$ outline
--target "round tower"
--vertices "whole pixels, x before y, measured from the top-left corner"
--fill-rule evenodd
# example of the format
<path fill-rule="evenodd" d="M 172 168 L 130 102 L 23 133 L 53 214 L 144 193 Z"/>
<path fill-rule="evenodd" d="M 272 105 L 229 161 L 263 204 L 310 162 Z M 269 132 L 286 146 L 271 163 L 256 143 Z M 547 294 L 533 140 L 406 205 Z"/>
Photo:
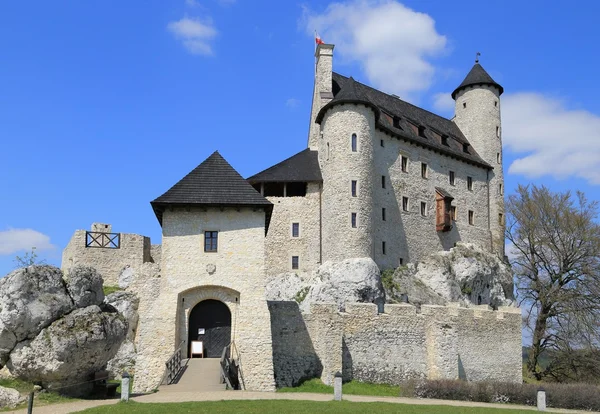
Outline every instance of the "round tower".
<path fill-rule="evenodd" d="M 373 257 L 373 227 L 372 196 L 374 183 L 373 154 L 373 144 L 376 118 L 379 110 L 361 94 L 360 86 L 350 77 L 344 83 L 335 97 L 321 109 L 316 119 L 320 126 L 321 133 L 319 149 L 319 157 L 323 180 L 322 203 L 322 261 L 337 261 L 350 258 Z"/>
<path fill-rule="evenodd" d="M 491 243 L 493 251 L 504 255 L 504 232 L 505 228 L 504 203 L 504 187 L 502 157 L 502 143 L 501 110 L 500 96 L 503 92 L 503 87 L 492 79 L 476 59 L 475 64 L 462 83 L 453 91 L 452 96 L 455 101 L 455 114 L 454 121 L 463 133 L 479 156 L 492 167 L 488 174 L 488 197 L 489 227 L 491 234 Z"/>

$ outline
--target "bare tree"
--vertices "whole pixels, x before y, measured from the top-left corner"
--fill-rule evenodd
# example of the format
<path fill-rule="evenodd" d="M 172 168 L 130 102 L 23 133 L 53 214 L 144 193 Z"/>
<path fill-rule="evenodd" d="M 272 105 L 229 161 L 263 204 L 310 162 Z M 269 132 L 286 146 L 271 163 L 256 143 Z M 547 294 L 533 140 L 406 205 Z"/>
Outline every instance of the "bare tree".
<path fill-rule="evenodd" d="M 600 314 L 600 226 L 596 222 L 598 206 L 596 202 L 589 202 L 581 192 L 577 192 L 574 198 L 570 192 L 554 193 L 544 186 L 518 186 L 516 194 L 509 196 L 506 207 L 507 219 L 506 236 L 510 244 L 511 263 L 515 274 L 519 304 L 526 310 L 525 323 L 532 333 L 532 345 L 526 369 L 538 380 L 564 369 L 555 357 L 547 367 L 539 367 L 540 355 L 546 351 L 555 356 L 577 350 L 569 355 L 597 355 L 596 351 L 586 354 L 585 350 L 596 350 L 598 343 L 598 318 Z"/>
<path fill-rule="evenodd" d="M 36 247 L 32 247 L 31 251 L 26 252 L 21 256 L 17 255 L 14 260 L 16 269 L 17 268 L 27 267 L 36 264 L 43 264 L 46 262 L 43 260 L 39 260 L 36 251 Z"/>

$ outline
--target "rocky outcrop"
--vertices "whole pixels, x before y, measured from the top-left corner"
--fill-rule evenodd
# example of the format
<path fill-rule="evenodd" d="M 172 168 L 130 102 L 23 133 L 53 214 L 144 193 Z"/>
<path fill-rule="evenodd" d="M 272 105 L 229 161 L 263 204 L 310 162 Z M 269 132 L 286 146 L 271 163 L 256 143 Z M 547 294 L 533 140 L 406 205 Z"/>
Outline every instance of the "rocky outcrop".
<path fill-rule="evenodd" d="M 12 272 L 0 280 L 0 364 L 4 365 L 10 353 L 17 343 L 28 339 L 32 339 L 44 328 L 49 326 L 52 322 L 75 308 L 73 300 L 67 291 L 62 272 L 58 268 L 51 266 L 30 266 Z"/>
<path fill-rule="evenodd" d="M 267 300 L 296 300 L 300 305 L 301 310 L 305 312 L 309 310 L 311 304 L 317 302 L 336 302 L 340 310 L 344 310 L 345 302 L 357 302 L 374 303 L 382 306 L 385 301 L 385 294 L 381 281 L 379 268 L 371 258 L 358 258 L 335 262 L 327 262 L 320 266 L 316 272 L 303 274 L 287 273 L 274 276 L 268 281 L 266 288 Z"/>
<path fill-rule="evenodd" d="M 103 280 L 100 274 L 94 268 L 87 266 L 76 266 L 70 270 L 67 281 L 67 286 L 68 292 L 72 299 L 76 308 L 81 308 L 93 305 L 100 305 L 104 301 L 103 284 Z"/>
<path fill-rule="evenodd" d="M 95 305 L 76 310 L 56 321 L 42 331 L 31 341 L 20 342 L 11 353 L 7 365 L 10 370 L 16 377 L 29 381 L 41 383 L 46 389 L 58 388 L 66 385 L 86 381 L 97 371 L 103 369 L 107 362 L 115 355 L 127 333 L 127 324 L 123 316 L 116 312 L 105 312 L 99 307 Z M 79 391 L 84 391 L 83 387 L 78 387 Z"/>
<path fill-rule="evenodd" d="M 410 263 L 397 269 L 391 277 L 384 275 L 384 281 L 388 303 L 406 302 L 417 304 L 432 304 L 443 305 L 449 302 L 460 302 L 465 306 L 472 304 L 487 304 L 493 307 L 514 305 L 513 284 L 513 276 L 509 265 L 496 256 L 471 244 L 457 243 L 457 246 L 449 250 L 435 253 L 414 264 Z"/>
<path fill-rule="evenodd" d="M 0 408 L 14 408 L 24 400 L 24 399 L 17 390 L 0 386 Z"/>
<path fill-rule="evenodd" d="M 133 292 L 119 291 L 110 294 L 105 299 L 106 305 L 110 306 L 117 310 L 125 319 L 128 327 L 125 339 L 114 357 L 107 363 L 107 368 L 112 378 L 120 378 L 123 372 L 126 371 L 130 374 L 134 374 L 134 369 L 137 355 L 136 348 L 134 343 L 138 324 L 139 317 L 138 312 L 139 302 L 138 298 Z"/>

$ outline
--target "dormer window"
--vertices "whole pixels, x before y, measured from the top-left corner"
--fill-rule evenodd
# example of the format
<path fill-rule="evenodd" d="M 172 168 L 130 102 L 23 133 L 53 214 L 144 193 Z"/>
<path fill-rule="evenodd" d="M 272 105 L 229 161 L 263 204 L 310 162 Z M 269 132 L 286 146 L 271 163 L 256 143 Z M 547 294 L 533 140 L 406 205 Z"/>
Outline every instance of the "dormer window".
<path fill-rule="evenodd" d="M 421 137 L 426 138 L 425 131 L 425 127 L 423 126 L 419 126 L 418 129 L 418 136 Z"/>
<path fill-rule="evenodd" d="M 449 146 L 448 139 L 449 137 L 446 135 L 442 135 L 441 137 L 441 141 L 442 145 Z"/>
<path fill-rule="evenodd" d="M 465 153 L 469 153 L 469 144 L 467 143 L 463 143 L 463 152 Z"/>
<path fill-rule="evenodd" d="M 393 126 L 396 128 L 401 129 L 400 124 L 400 117 L 394 116 L 393 119 Z"/>

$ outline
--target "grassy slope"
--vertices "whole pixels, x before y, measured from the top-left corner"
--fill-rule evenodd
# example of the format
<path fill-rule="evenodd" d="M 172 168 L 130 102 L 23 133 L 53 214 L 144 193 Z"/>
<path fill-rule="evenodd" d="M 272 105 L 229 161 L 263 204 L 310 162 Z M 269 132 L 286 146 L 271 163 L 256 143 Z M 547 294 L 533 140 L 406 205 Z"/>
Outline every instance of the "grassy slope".
<path fill-rule="evenodd" d="M 400 388 L 401 387 L 383 384 L 376 384 L 364 383 L 356 381 L 351 381 L 342 385 L 343 394 L 377 396 L 394 396 L 396 397 L 400 395 Z M 320 379 L 312 379 L 304 382 L 300 385 L 296 387 L 288 387 L 279 389 L 278 392 L 295 392 L 318 393 L 322 393 L 333 394 L 333 387 L 323 384 Z"/>
<path fill-rule="evenodd" d="M 528 414 L 532 411 L 519 410 L 475 408 L 442 406 L 410 405 L 387 403 L 360 403 L 344 401 L 338 402 L 333 401 L 325 402 L 281 400 L 248 400 L 242 401 L 189 402 L 183 403 L 140 403 L 130 402 L 98 407 L 82 411 L 79 413 L 94 414 L 152 414 L 231 413 L 280 413 L 363 413 L 367 412 L 380 414 L 401 412 L 405 414 L 476 414 L 480 413 L 503 414 Z"/>

